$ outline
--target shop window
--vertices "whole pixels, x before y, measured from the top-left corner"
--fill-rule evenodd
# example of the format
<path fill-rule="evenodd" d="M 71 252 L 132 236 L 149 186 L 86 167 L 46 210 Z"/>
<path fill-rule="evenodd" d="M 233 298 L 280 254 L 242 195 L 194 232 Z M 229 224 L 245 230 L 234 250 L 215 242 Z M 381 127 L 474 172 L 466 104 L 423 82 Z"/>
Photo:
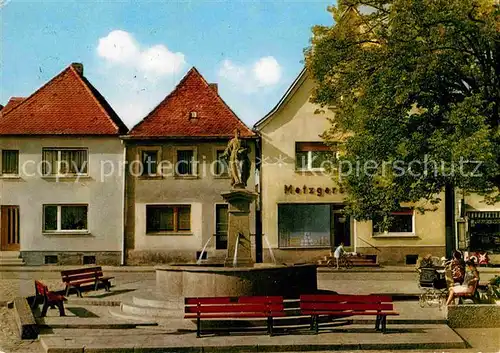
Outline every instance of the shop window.
<path fill-rule="evenodd" d="M 191 229 L 191 205 L 148 205 L 146 208 L 146 233 L 177 232 L 189 232 Z"/>
<path fill-rule="evenodd" d="M 296 142 L 296 146 L 295 165 L 297 171 L 321 171 L 325 170 L 327 164 L 330 163 L 333 157 L 333 153 L 328 146 L 321 142 Z"/>
<path fill-rule="evenodd" d="M 375 218 L 372 220 L 373 226 L 373 234 L 376 235 L 380 234 L 401 233 L 414 233 L 414 211 L 409 208 L 403 208 L 398 211 L 392 212 L 390 215 L 390 219 L 386 219 L 384 223 L 384 218 Z"/>
<path fill-rule="evenodd" d="M 88 205 L 44 205 L 43 211 L 44 224 L 43 231 L 48 232 L 82 231 L 87 231 L 87 221 Z"/>
<path fill-rule="evenodd" d="M 279 242 L 280 248 L 305 248 L 326 247 L 330 247 L 331 221 L 331 206 L 328 204 L 282 204 L 278 206 L 278 220 Z"/>
<path fill-rule="evenodd" d="M 468 212 L 467 215 L 470 221 L 469 225 L 470 241 L 470 251 L 486 251 L 494 253 L 500 253 L 500 212 L 474 211 L 476 212 Z"/>

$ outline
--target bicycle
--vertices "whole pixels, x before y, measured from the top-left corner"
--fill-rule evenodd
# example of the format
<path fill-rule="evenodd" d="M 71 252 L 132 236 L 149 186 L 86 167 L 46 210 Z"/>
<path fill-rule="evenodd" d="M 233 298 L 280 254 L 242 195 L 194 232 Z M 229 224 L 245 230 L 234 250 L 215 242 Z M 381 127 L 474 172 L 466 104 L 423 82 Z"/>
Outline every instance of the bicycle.
<path fill-rule="evenodd" d="M 351 269 L 353 267 L 353 263 L 348 259 L 346 255 L 341 255 L 339 259 L 339 268 Z M 327 261 L 327 265 L 330 267 L 336 268 L 337 266 L 337 262 L 335 258 L 333 257 Z"/>

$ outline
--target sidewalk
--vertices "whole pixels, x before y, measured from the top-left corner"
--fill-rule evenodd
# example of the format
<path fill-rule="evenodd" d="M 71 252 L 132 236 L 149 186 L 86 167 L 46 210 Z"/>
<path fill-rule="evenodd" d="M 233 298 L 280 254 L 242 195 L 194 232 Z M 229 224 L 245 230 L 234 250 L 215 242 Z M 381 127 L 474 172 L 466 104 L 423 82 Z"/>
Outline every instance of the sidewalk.
<path fill-rule="evenodd" d="M 318 272 L 365 272 L 369 273 L 373 272 L 390 273 L 415 273 L 415 265 L 389 266 L 385 266 L 381 265 L 380 267 L 355 267 L 348 270 L 343 269 L 337 270 L 333 268 L 325 267 L 318 267 Z M 58 272 L 79 267 L 83 267 L 78 265 L 68 266 L 40 265 L 42 266 L 0 266 L 0 272 Z M 123 272 L 154 272 L 156 267 L 152 265 L 145 266 L 102 266 L 103 271 L 116 273 Z M 500 275 L 500 267 L 477 267 L 480 273 L 496 274 Z"/>

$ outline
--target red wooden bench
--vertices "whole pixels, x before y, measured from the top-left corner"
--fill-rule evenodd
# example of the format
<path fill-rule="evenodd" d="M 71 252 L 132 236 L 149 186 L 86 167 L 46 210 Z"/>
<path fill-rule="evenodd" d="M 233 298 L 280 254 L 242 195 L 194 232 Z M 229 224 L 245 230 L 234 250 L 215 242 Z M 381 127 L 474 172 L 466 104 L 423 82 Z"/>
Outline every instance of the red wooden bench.
<path fill-rule="evenodd" d="M 35 297 L 31 307 L 35 309 L 42 301 L 43 305 L 41 313 L 41 317 L 45 316 L 49 307 L 54 308 L 57 306 L 59 310 L 60 316 L 65 316 L 65 312 L 63 303 L 67 299 L 63 296 L 55 293 L 48 290 L 48 287 L 40 281 L 35 280 Z"/>
<path fill-rule="evenodd" d="M 361 315 L 366 316 L 371 315 L 376 316 L 375 329 L 385 333 L 386 329 L 386 320 L 388 315 L 400 315 L 393 310 L 392 297 L 379 295 L 321 295 L 300 295 L 300 307 L 302 315 L 311 315 L 311 329 L 318 333 L 319 329 L 318 320 L 319 316 L 326 316 L 347 317 L 355 315 Z"/>
<path fill-rule="evenodd" d="M 99 265 L 98 267 L 90 267 L 78 269 L 61 271 L 61 275 L 63 283 L 65 284 L 66 296 L 68 296 L 70 288 L 75 288 L 79 297 L 81 297 L 81 286 L 83 285 L 94 284 L 94 290 L 97 290 L 100 282 L 104 285 L 106 291 L 110 291 L 110 280 L 115 277 L 105 277 L 103 274 L 102 269 Z"/>
<path fill-rule="evenodd" d="M 250 296 L 246 297 L 203 297 L 185 298 L 185 319 L 197 319 L 197 337 L 201 337 L 201 319 L 223 319 L 246 318 L 267 318 L 267 332 L 271 337 L 273 334 L 273 317 L 285 317 L 283 301 L 283 297 L 279 296 Z"/>

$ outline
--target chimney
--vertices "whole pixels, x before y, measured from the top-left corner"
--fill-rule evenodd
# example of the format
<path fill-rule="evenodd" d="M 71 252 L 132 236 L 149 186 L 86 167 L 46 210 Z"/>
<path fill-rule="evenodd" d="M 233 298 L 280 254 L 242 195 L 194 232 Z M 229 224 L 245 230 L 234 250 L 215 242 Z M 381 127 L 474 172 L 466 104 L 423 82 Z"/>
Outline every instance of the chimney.
<path fill-rule="evenodd" d="M 218 95 L 218 84 L 216 83 L 209 83 L 210 88 L 214 90 L 216 94 L 217 93 Z"/>
<path fill-rule="evenodd" d="M 84 71 L 83 64 L 79 63 L 72 63 L 71 65 L 77 72 L 80 76 L 83 76 Z"/>

